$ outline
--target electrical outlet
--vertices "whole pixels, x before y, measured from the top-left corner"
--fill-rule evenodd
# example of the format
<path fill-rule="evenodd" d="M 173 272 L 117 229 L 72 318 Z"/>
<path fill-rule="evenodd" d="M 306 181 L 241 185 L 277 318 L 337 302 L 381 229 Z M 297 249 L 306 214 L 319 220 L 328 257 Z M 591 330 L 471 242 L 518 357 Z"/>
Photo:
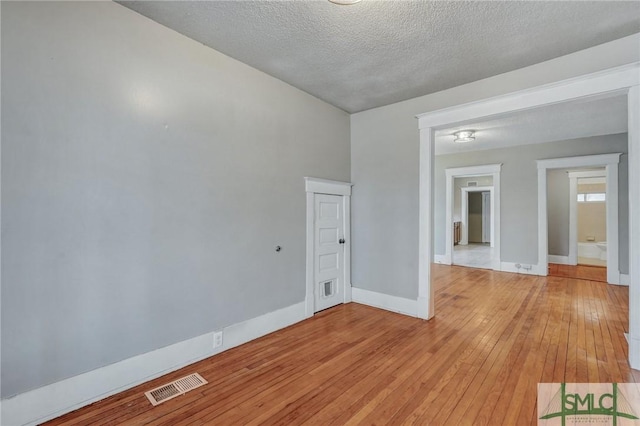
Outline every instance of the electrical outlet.
<path fill-rule="evenodd" d="M 214 348 L 218 348 L 222 346 L 223 344 L 223 332 L 221 331 L 219 332 L 214 333 L 213 338 L 213 346 Z"/>

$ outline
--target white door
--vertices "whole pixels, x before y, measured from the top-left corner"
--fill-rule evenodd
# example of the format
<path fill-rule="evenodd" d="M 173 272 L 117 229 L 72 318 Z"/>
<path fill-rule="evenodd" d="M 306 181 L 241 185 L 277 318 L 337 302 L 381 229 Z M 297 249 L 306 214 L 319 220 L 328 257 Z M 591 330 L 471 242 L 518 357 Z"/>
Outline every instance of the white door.
<path fill-rule="evenodd" d="M 342 196 L 322 194 L 315 194 L 314 253 L 314 284 L 315 312 L 320 311 L 344 302 L 344 249 L 345 245 L 344 226 L 344 208 Z"/>
<path fill-rule="evenodd" d="M 485 243 L 491 242 L 491 207 L 490 192 L 482 192 L 482 242 Z"/>

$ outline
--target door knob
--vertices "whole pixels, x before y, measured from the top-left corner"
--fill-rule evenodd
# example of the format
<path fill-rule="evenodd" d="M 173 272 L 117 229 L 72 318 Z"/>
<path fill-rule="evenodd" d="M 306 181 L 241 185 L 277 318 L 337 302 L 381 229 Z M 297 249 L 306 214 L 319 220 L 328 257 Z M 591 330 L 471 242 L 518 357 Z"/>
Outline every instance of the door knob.
<path fill-rule="evenodd" d="M 340 238 L 342 239 L 339 239 L 339 244 L 343 244 L 345 243 L 345 239 L 344 238 Z"/>

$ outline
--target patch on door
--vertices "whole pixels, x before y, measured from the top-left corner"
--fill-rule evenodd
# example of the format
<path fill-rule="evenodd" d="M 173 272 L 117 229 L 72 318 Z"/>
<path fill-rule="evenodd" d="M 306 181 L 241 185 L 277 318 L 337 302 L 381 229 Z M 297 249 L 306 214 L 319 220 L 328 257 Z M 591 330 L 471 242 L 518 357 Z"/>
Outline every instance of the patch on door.
<path fill-rule="evenodd" d="M 320 293 L 323 298 L 327 298 L 332 296 L 334 294 L 335 290 L 335 280 L 328 280 L 330 281 L 325 281 L 321 283 L 320 284 Z"/>

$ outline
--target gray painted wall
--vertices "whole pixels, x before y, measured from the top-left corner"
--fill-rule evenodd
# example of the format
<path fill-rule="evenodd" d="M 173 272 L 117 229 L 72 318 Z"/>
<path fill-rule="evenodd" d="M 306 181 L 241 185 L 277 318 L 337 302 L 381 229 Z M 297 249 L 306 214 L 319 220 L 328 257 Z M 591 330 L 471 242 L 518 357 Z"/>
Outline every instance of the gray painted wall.
<path fill-rule="evenodd" d="M 338 109 L 111 2 L 2 3 L 2 348 L 2 398 L 14 395 L 300 302 L 305 292 L 305 207 L 304 176 L 350 180 L 349 115 Z M 279 254 L 274 251 L 275 244 L 284 247 Z"/>
<path fill-rule="evenodd" d="M 547 188 L 548 192 L 547 201 L 548 223 L 548 255 L 568 256 L 569 252 L 569 181 L 567 170 L 557 169 L 549 169 L 547 172 Z"/>
<path fill-rule="evenodd" d="M 500 242 L 501 254 L 501 261 L 531 264 L 537 264 L 537 159 L 544 159 L 620 152 L 626 153 L 628 149 L 627 133 L 555 142 L 440 156 L 436 157 L 434 197 L 436 208 L 434 212 L 435 254 L 444 254 L 445 250 L 445 168 L 462 167 L 487 164 L 502 163 L 501 178 L 501 238 Z M 628 157 L 625 153 L 621 158 L 619 169 L 620 201 L 619 208 L 627 213 L 619 219 L 620 251 L 620 269 L 622 273 L 628 273 Z M 568 184 L 566 196 L 568 200 Z M 568 229 L 568 214 L 566 225 Z"/>

